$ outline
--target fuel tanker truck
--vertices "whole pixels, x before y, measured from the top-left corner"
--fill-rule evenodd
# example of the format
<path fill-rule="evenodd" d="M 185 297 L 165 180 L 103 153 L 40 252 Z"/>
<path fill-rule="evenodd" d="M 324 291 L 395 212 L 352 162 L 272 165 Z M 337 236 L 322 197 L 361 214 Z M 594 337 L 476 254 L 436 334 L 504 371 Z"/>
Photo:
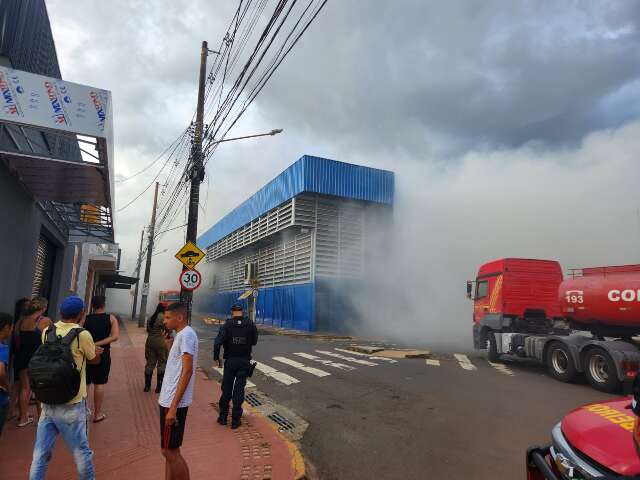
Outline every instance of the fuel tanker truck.
<path fill-rule="evenodd" d="M 572 269 L 565 279 L 558 261 L 508 258 L 488 262 L 481 266 L 474 281 L 467 282 L 467 297 L 473 300 L 473 336 L 475 349 L 487 349 L 489 361 L 496 362 L 503 354 L 533 359 L 546 365 L 549 374 L 560 381 L 571 382 L 583 373 L 595 389 L 610 393 L 618 391 L 624 382 L 633 380 L 640 365 L 640 343 L 633 338 L 640 334 L 640 265 L 613 266 Z"/>

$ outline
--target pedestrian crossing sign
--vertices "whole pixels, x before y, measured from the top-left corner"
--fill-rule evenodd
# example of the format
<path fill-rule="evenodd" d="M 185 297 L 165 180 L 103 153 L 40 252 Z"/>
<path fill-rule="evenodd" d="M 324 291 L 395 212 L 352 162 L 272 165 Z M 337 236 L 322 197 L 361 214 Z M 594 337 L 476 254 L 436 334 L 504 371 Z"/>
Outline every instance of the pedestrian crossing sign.
<path fill-rule="evenodd" d="M 175 258 L 179 260 L 186 268 L 191 269 L 195 268 L 197 265 L 206 255 L 199 247 L 189 240 L 175 255 Z"/>

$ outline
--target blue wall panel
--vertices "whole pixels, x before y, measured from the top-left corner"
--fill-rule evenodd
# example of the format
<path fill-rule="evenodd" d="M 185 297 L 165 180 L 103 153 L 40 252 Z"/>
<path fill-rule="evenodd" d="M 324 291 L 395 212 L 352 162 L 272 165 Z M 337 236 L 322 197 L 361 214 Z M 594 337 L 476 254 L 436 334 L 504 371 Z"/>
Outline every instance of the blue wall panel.
<path fill-rule="evenodd" d="M 198 238 L 198 245 L 202 248 L 206 248 L 239 228 L 300 193 L 308 192 L 386 204 L 393 204 L 394 192 L 394 176 L 393 172 L 365 167 L 327 159 L 305 155 L 223 218 Z"/>
<path fill-rule="evenodd" d="M 313 331 L 315 327 L 314 287 L 312 283 L 305 284 L 284 286 L 260 289 L 256 309 L 256 322 L 277 327 L 307 331 Z M 221 319 L 230 316 L 230 307 L 235 303 L 240 303 L 246 308 L 248 302 L 236 300 L 242 293 L 241 291 L 219 293 L 205 296 L 199 296 L 198 311 L 205 314 L 210 314 Z"/>

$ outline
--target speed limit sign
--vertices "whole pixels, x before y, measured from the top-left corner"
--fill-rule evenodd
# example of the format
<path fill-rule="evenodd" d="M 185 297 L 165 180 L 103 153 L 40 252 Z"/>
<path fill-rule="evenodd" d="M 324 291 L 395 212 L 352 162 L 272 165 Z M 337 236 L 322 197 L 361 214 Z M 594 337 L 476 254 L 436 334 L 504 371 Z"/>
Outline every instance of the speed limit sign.
<path fill-rule="evenodd" d="M 185 270 L 181 273 L 179 278 L 180 284 L 184 290 L 192 291 L 196 289 L 200 286 L 202 279 L 200 272 L 194 269 L 189 270 Z"/>

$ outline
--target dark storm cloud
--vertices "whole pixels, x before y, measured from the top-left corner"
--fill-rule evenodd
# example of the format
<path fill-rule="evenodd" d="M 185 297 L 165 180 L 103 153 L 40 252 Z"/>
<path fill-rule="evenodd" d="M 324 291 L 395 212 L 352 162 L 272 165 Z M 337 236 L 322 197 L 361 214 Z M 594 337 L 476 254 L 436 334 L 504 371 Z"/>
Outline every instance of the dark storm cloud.
<path fill-rule="evenodd" d="M 640 87 L 632 85 L 640 72 L 639 4 L 635 2 L 554 2 L 455 1 L 443 2 L 406 1 L 366 3 L 348 0 L 329 4 L 324 17 L 312 30 L 297 55 L 286 65 L 261 103 L 284 119 L 294 116 L 312 131 L 348 141 L 361 148 L 400 145 L 421 150 L 430 145 L 436 153 L 463 152 L 471 148 L 520 145 L 529 142 L 565 143 L 578 140 L 592 130 L 619 125 L 629 118 L 629 112 L 602 114 L 608 103 L 627 88 L 624 98 L 616 102 L 636 105 Z M 638 106 L 630 107 L 637 116 Z"/>

